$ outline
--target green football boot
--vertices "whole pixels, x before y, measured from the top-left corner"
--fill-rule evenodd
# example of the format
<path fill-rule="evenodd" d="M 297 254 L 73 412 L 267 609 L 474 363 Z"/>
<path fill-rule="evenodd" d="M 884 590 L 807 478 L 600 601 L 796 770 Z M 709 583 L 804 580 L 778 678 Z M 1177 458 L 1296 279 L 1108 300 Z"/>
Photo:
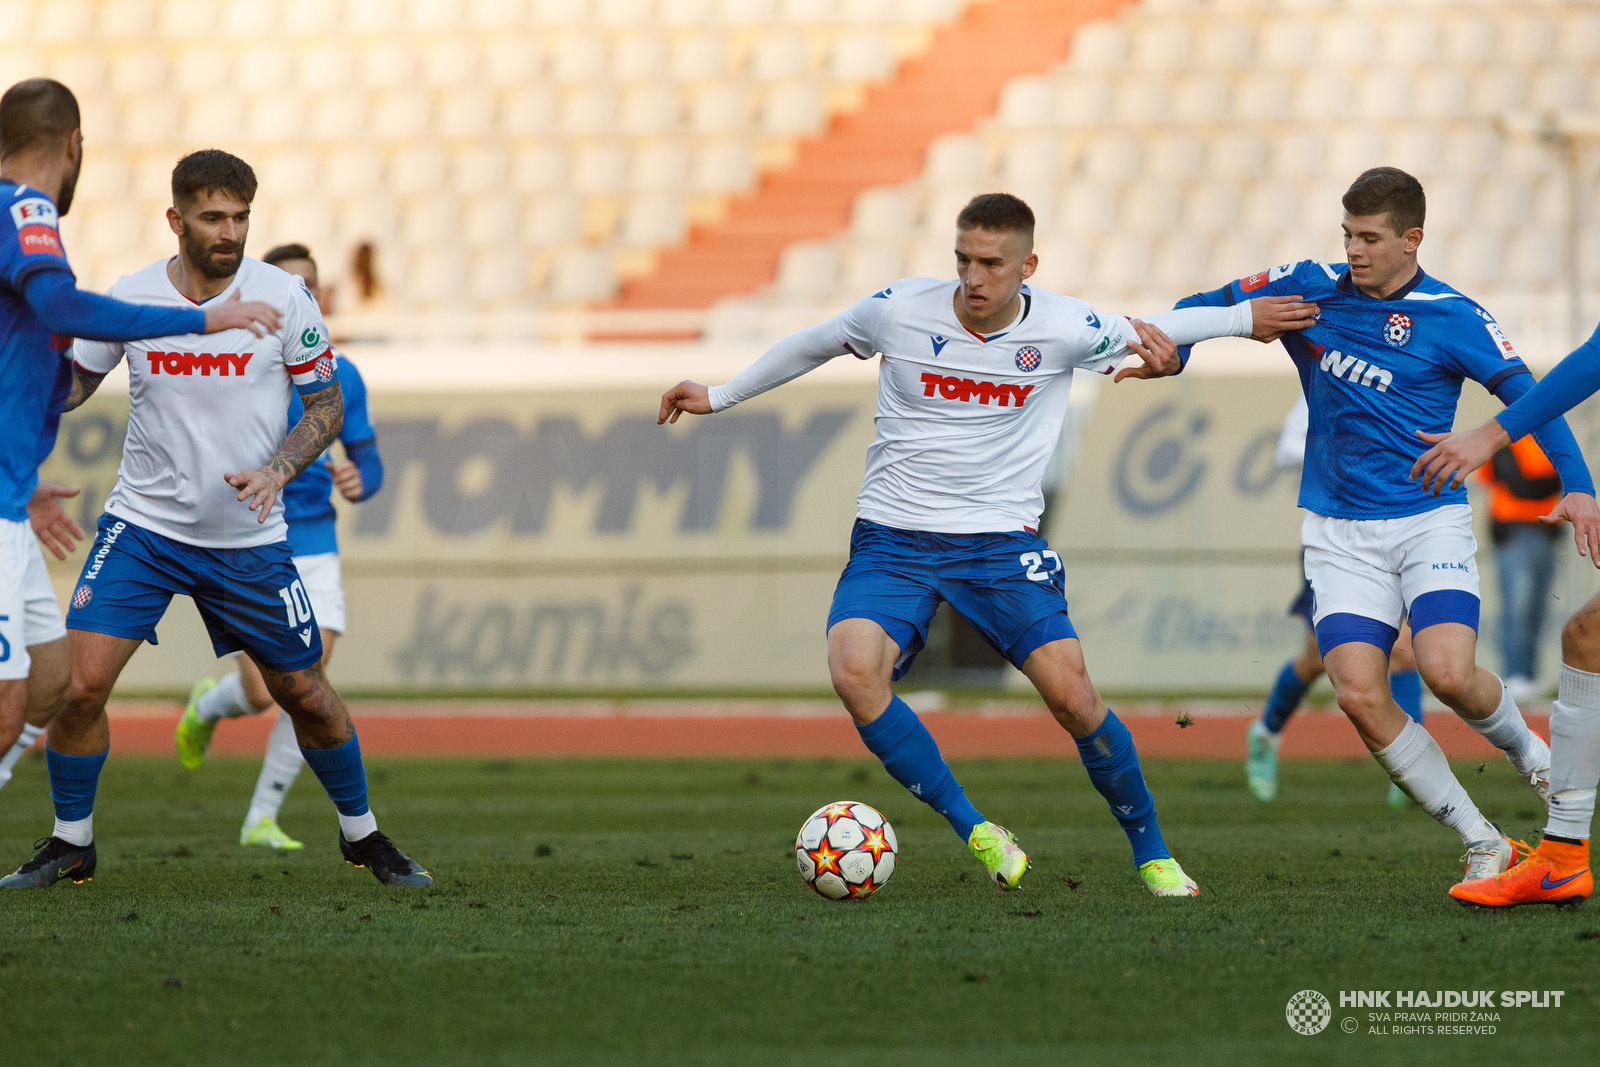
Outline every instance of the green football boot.
<path fill-rule="evenodd" d="M 1153 895 L 1167 897 L 1199 896 L 1199 889 L 1194 880 L 1186 875 L 1175 859 L 1168 857 L 1148 861 L 1139 867 L 1139 873 Z"/>
<path fill-rule="evenodd" d="M 1015 890 L 1031 864 L 1025 852 L 1020 848 L 1014 835 L 999 825 L 987 821 L 974 826 L 968 840 L 969 847 L 975 857 L 982 862 L 999 888 L 1006 891 Z"/>
<path fill-rule="evenodd" d="M 244 846 L 260 846 L 282 850 L 301 850 L 303 843 L 288 836 L 271 816 L 264 816 L 253 825 L 247 824 L 241 829 L 240 844 Z"/>
<path fill-rule="evenodd" d="M 1277 767 L 1279 746 L 1281 737 L 1268 731 L 1258 719 L 1251 723 L 1247 732 L 1247 753 L 1246 768 L 1248 789 L 1261 802 L 1272 802 L 1277 795 L 1278 785 Z"/>
<path fill-rule="evenodd" d="M 197 704 L 201 696 L 216 686 L 216 680 L 206 677 L 195 683 L 190 692 L 186 708 L 176 728 L 175 741 L 181 765 L 188 770 L 198 770 L 202 765 L 216 726 L 215 722 L 208 723 L 198 719 Z"/>

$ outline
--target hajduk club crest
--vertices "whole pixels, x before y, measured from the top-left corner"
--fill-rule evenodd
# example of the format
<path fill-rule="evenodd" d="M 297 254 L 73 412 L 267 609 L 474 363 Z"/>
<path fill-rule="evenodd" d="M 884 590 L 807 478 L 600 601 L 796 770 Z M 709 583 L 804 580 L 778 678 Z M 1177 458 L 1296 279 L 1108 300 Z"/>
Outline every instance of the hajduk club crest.
<path fill-rule="evenodd" d="M 1042 357 L 1040 351 L 1035 347 L 1030 345 L 1019 348 L 1015 355 L 1015 363 L 1019 370 L 1026 372 L 1030 372 L 1036 369 L 1040 364 Z"/>

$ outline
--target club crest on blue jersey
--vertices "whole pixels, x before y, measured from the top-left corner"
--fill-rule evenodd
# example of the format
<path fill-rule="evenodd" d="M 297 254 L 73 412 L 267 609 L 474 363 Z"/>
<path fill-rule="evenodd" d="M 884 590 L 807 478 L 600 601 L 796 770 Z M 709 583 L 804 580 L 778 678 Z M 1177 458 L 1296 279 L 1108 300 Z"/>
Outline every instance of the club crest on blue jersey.
<path fill-rule="evenodd" d="M 1395 348 L 1404 348 L 1412 338 L 1413 330 L 1413 321 L 1409 316 L 1396 312 L 1388 317 L 1382 333 L 1385 342 Z"/>
<path fill-rule="evenodd" d="M 1040 351 L 1035 347 L 1030 345 L 1019 348 L 1015 355 L 1015 363 L 1019 370 L 1026 372 L 1030 372 L 1036 369 L 1040 364 L 1042 357 Z"/>
<path fill-rule="evenodd" d="M 74 607 L 81 608 L 88 604 L 92 596 L 92 589 L 86 585 L 82 585 L 75 592 L 72 598 L 72 604 Z"/>
<path fill-rule="evenodd" d="M 942 350 L 948 343 L 947 337 L 939 336 L 930 336 L 930 343 L 931 341 L 934 356 L 937 357 L 941 354 Z"/>

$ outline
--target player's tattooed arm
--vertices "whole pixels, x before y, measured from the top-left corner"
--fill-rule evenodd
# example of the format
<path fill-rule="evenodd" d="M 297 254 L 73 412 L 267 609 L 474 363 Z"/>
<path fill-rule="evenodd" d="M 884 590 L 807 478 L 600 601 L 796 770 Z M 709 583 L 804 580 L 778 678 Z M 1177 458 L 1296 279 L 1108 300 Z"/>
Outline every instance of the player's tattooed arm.
<path fill-rule="evenodd" d="M 64 406 L 64 411 L 71 411 L 85 403 L 96 390 L 105 377 L 86 373 L 75 364 L 72 366 L 73 380 L 69 394 Z"/>
<path fill-rule="evenodd" d="M 284 486 L 324 453 L 336 439 L 342 426 L 344 408 L 341 387 L 336 381 L 328 387 L 303 398 L 304 414 L 271 458 L 258 469 L 223 476 L 226 482 L 239 491 L 236 499 L 242 502 L 248 499 L 250 511 L 259 511 L 258 522 L 264 523 L 279 492 Z"/>

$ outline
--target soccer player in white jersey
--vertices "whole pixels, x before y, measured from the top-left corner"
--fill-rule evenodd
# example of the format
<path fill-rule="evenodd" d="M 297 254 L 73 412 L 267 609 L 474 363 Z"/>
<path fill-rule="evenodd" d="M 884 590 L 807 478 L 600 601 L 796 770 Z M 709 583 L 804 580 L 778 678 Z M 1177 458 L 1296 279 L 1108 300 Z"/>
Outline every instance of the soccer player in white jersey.
<path fill-rule="evenodd" d="M 12 767 L 52 718 L 70 681 L 66 632 L 35 533 L 61 558 L 82 533 L 61 511 L 56 498 L 76 491 L 38 482 L 37 468 L 53 447 L 72 378 L 64 355 L 74 336 L 129 340 L 185 331 L 208 332 L 278 323 L 278 311 L 259 302 L 204 309 L 142 307 L 79 290 L 59 234 L 58 219 L 69 212 L 83 159 L 80 109 L 72 92 L 59 82 L 41 78 L 19 82 L 0 96 L 0 274 L 0 478 L 0 786 L 10 777 Z"/>
<path fill-rule="evenodd" d="M 1154 325 L 1099 313 L 1087 303 L 1026 285 L 1038 262 L 1032 250 L 1034 216 L 1025 203 L 1005 193 L 973 199 L 958 216 L 955 254 L 959 280 L 904 279 L 866 298 L 835 318 L 784 339 L 728 384 L 710 388 L 686 380 L 663 395 L 659 421 L 722 411 L 847 353 L 865 359 L 881 353 L 875 440 L 869 449 L 848 564 L 841 576 L 827 623 L 831 680 L 865 743 L 897 781 L 944 816 L 1002 889 L 1016 889 L 1030 863 L 1011 833 L 984 817 L 965 796 L 924 725 L 891 688 L 923 646 L 929 621 L 942 599 L 1029 677 L 1060 724 L 1074 737 L 1089 777 L 1130 839 L 1137 868 L 1148 888 L 1158 896 L 1190 896 L 1199 893 L 1163 841 L 1131 736 L 1094 689 L 1064 601 L 1061 558 L 1038 533 L 1042 475 L 1059 438 L 1074 369 L 1110 373 L 1130 351 L 1159 367 L 1180 342 L 1295 328 L 1311 321 L 1306 305 L 1288 300 L 1154 316 Z M 1137 366 L 1117 376 L 1142 376 L 1148 369 Z"/>
<path fill-rule="evenodd" d="M 338 436 L 348 458 L 336 464 L 330 454 L 322 457 L 284 487 L 281 499 L 294 564 L 320 627 L 324 651 L 321 664 L 326 670 L 337 639 L 345 633 L 345 602 L 336 529 L 336 513 L 330 499 L 335 488 L 348 501 L 359 503 L 380 490 L 385 474 L 368 412 L 366 386 L 354 363 L 335 350 L 344 417 Z M 179 759 L 187 769 L 200 768 L 218 721 L 274 710 L 276 721 L 268 739 L 266 755 L 240 834 L 240 844 L 292 850 L 304 847 L 282 829 L 276 820 L 286 796 L 304 766 L 291 719 L 275 705 L 260 672 L 247 656 L 237 656 L 238 670 L 217 682 L 208 678 L 196 682 L 174 736 Z M 321 308 L 326 309 L 316 263 L 304 244 L 287 244 L 268 250 L 262 261 L 301 278 Z M 302 407 L 293 397 L 287 418 L 290 428 L 302 418 Z"/>
<path fill-rule="evenodd" d="M 69 408 L 87 399 L 107 372 L 127 358 L 132 403 L 122 463 L 67 614 L 73 682 L 63 708 L 50 725 L 46 757 L 56 815 L 55 829 L 36 854 L 0 886 L 43 887 L 94 873 L 93 800 L 110 741 L 105 702 L 123 666 L 155 629 L 175 593 L 193 598 L 219 656 L 242 649 L 256 662 L 276 702 L 291 716 L 304 757 L 336 804 L 341 854 L 390 885 L 431 886 L 431 877 L 380 831 L 370 810 L 359 746 L 348 711 L 322 672 L 319 627 L 291 558 L 282 511 L 273 507 L 283 486 L 326 451 L 342 424 L 342 399 L 321 313 L 300 278 L 243 256 L 256 177 L 244 160 L 209 149 L 183 157 L 173 171 L 169 224 L 178 238 L 178 254 L 116 282 L 111 293 L 174 307 L 193 307 L 250 297 L 283 308 L 283 326 L 263 337 L 237 330 L 208 339 L 186 334 L 130 343 L 77 342 Z M 291 389 L 299 391 L 306 413 L 285 438 L 284 430 Z"/>
<path fill-rule="evenodd" d="M 1413 176 L 1384 166 L 1362 173 L 1343 196 L 1346 263 L 1326 264 L 1311 260 L 1276 267 L 1181 301 L 1179 306 L 1226 306 L 1257 295 L 1300 295 L 1320 308 L 1316 324 L 1284 339 L 1308 400 L 1309 428 L 1299 501 L 1307 512 L 1302 531 L 1306 576 L 1313 589 L 1315 627 L 1323 660 L 1341 708 L 1390 779 L 1465 843 L 1466 882 L 1496 874 L 1515 863 L 1526 847 L 1509 839 L 1482 814 L 1454 775 L 1439 745 L 1395 704 L 1388 685 L 1389 656 L 1403 620 L 1409 619 L 1416 664 L 1428 689 L 1496 747 L 1544 801 L 1549 795 L 1550 748 L 1530 729 L 1502 679 L 1475 664 L 1479 600 L 1470 506 L 1459 486 L 1435 497 L 1410 481 L 1412 463 L 1425 449 L 1414 430 L 1449 431 L 1464 380 L 1471 378 L 1508 405 L 1533 389 L 1534 379 L 1488 311 L 1423 271 L 1418 261 L 1426 209 L 1424 190 Z M 1561 476 L 1566 495 L 1550 516 L 1572 522 L 1580 535 L 1600 525 L 1592 478 L 1568 426 L 1559 417 L 1534 431 Z"/>
<path fill-rule="evenodd" d="M 1538 847 L 1525 860 L 1502 873 L 1452 886 L 1451 895 L 1466 905 L 1501 909 L 1536 903 L 1575 907 L 1591 896 L 1590 835 L 1600 777 L 1600 598 L 1597 594 L 1569 619 L 1562 630 L 1562 666 L 1558 694 L 1550 715 L 1551 749 L 1548 820 Z M 1433 446 L 1416 460 L 1410 474 L 1432 493 L 1459 487 L 1466 476 L 1504 448 L 1600 391 L 1600 335 L 1600 329 L 1532 389 L 1478 429 L 1461 433 L 1417 433 Z M 1578 528 L 1578 551 L 1600 568 L 1600 540 L 1593 529 Z"/>

